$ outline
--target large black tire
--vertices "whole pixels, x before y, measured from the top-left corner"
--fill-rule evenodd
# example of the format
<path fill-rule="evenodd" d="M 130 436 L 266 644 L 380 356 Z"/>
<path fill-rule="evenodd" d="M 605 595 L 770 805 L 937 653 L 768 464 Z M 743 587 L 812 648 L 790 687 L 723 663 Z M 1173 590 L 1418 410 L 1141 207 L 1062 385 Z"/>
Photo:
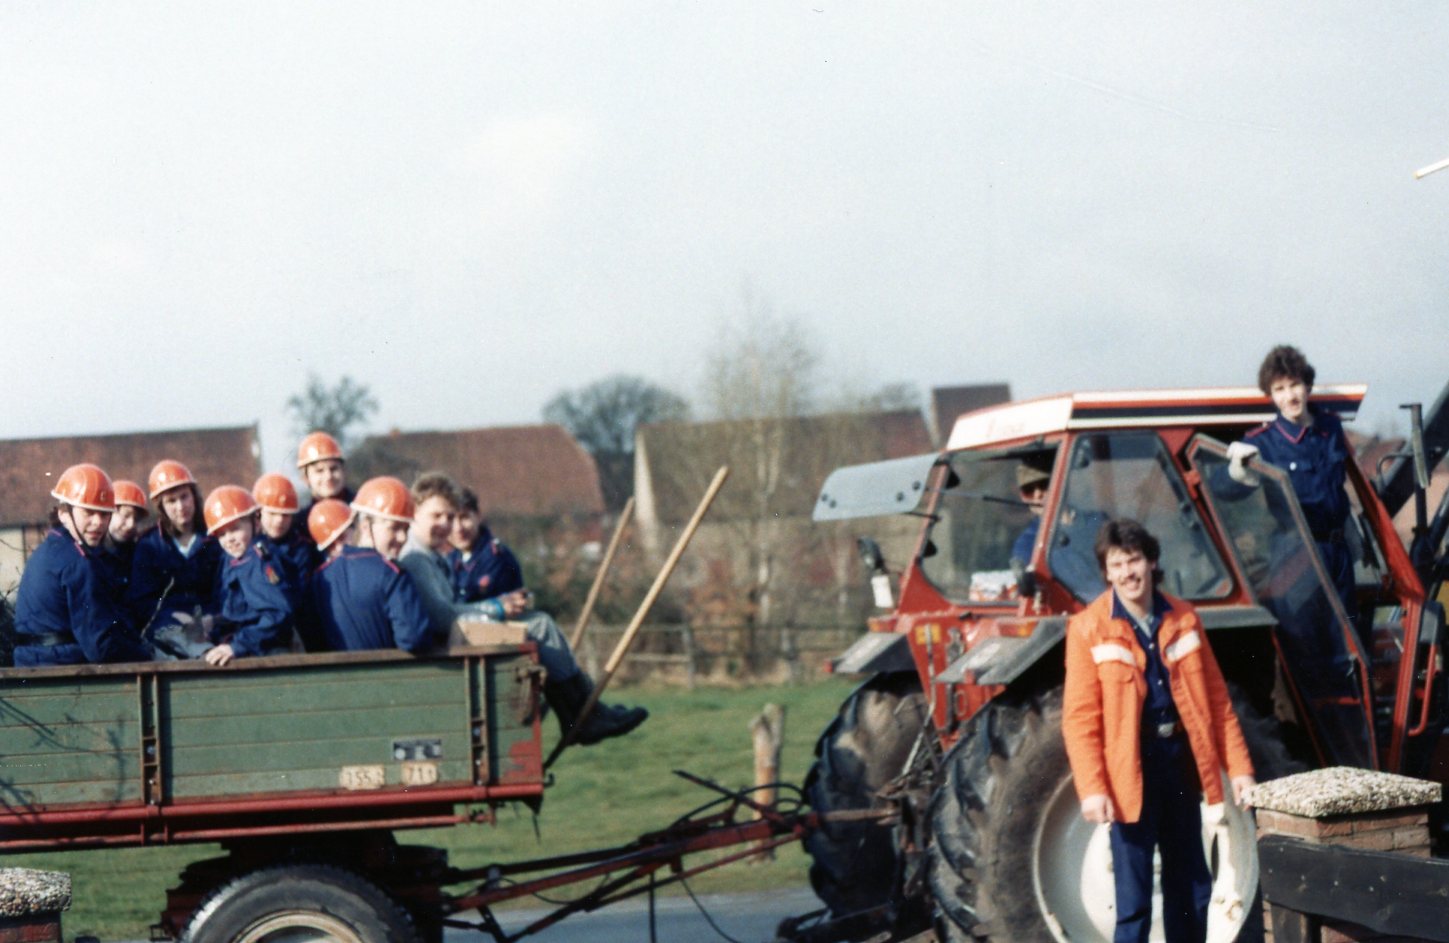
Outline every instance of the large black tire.
<path fill-rule="evenodd" d="M 999 698 L 974 717 L 943 763 L 942 781 L 931 803 L 928 878 L 941 937 L 949 943 L 1101 939 L 1089 927 L 1101 914 L 1088 914 L 1093 901 L 1111 901 L 1111 873 L 1052 873 L 1074 857 L 1067 844 L 1097 840 L 1081 822 L 1061 731 L 1061 689 L 1057 688 L 1027 699 Z M 1284 748 L 1278 725 L 1235 696 L 1235 704 L 1260 779 L 1265 780 L 1304 768 Z M 1254 927 L 1251 904 L 1243 908 L 1242 940 L 1261 934 L 1261 923 Z M 1235 888 L 1251 903 L 1252 886 Z M 1250 827 L 1245 836 L 1240 828 L 1237 840 L 1252 844 Z"/>
<path fill-rule="evenodd" d="M 851 693 L 816 743 L 815 760 L 803 785 L 808 802 L 818 812 L 864 809 L 882 806 L 875 793 L 901 773 L 926 722 L 926 703 L 915 674 L 893 673 L 874 677 Z M 873 823 L 835 821 L 809 834 L 803 843 L 812 860 L 809 877 L 817 895 L 837 917 L 873 908 L 892 900 L 899 869 L 899 853 L 892 830 Z"/>
<path fill-rule="evenodd" d="M 298 931 L 311 931 L 314 935 L 305 938 L 340 943 L 417 943 L 418 937 L 409 915 L 381 888 L 351 871 L 325 864 L 287 864 L 257 869 L 235 878 L 209 894 L 193 916 L 182 938 L 183 943 L 276 943 L 297 938 Z"/>

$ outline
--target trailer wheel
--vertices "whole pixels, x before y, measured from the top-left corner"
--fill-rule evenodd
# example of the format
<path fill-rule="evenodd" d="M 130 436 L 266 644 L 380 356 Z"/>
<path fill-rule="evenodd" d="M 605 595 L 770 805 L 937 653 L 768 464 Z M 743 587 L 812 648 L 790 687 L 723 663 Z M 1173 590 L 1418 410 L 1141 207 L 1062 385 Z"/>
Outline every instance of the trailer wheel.
<path fill-rule="evenodd" d="M 182 938 L 183 943 L 416 943 L 418 938 L 411 919 L 385 891 L 355 873 L 331 865 L 313 864 L 291 864 L 258 869 L 233 879 L 210 894 L 196 912 Z"/>
<path fill-rule="evenodd" d="M 883 804 L 874 796 L 881 787 L 901 773 L 925 721 L 926 703 L 915 674 L 894 673 L 876 676 L 852 692 L 816 743 L 816 758 L 805 780 L 804 790 L 811 807 L 821 812 L 871 808 Z M 869 822 L 834 822 L 814 831 L 803 842 L 813 860 L 809 873 L 813 889 L 834 915 L 841 916 L 878 906 L 892 899 L 898 871 L 898 851 L 892 831 Z"/>
<path fill-rule="evenodd" d="M 1110 850 L 1105 830 L 1082 821 L 1061 733 L 1061 689 L 1057 688 L 1025 700 L 999 699 L 978 713 L 944 761 L 943 780 L 932 801 L 928 877 L 942 939 L 949 941 L 1106 941 L 1112 938 L 1114 897 Z M 1204 841 L 1215 880 L 1207 940 L 1218 943 L 1261 936 L 1261 924 L 1251 920 L 1258 877 L 1255 831 L 1251 816 L 1229 803 L 1203 809 Z M 1274 723 L 1235 697 L 1237 710 L 1261 779 L 1270 779 L 1294 770 Z"/>

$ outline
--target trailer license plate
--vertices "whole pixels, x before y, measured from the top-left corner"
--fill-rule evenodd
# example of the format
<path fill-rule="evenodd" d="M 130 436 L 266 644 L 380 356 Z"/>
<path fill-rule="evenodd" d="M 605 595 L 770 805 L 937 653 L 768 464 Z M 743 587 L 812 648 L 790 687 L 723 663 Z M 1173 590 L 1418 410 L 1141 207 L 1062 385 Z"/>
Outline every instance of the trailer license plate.
<path fill-rule="evenodd" d="M 383 765 L 358 765 L 342 767 L 339 774 L 339 787 L 348 790 L 366 790 L 383 788 L 385 784 L 385 770 Z"/>

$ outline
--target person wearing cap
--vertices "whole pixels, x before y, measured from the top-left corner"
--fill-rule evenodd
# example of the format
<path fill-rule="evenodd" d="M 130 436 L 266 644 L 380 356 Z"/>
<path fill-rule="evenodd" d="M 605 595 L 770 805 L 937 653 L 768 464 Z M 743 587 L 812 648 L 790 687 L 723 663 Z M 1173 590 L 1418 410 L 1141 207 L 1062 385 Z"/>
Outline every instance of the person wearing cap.
<path fill-rule="evenodd" d="M 1213 883 L 1203 851 L 1200 802 L 1223 803 L 1222 773 L 1227 771 L 1234 803 L 1245 805 L 1255 780 L 1253 766 L 1220 669 L 1212 653 L 1204 626 L 1191 604 L 1158 591 L 1160 544 L 1142 525 L 1129 519 L 1109 520 L 1100 530 L 1093 549 L 1109 588 L 1067 622 L 1061 728 L 1082 816 L 1089 823 L 1107 825 L 1115 879 L 1116 923 L 1113 943 L 1147 943 L 1152 923 L 1155 852 L 1159 857 L 1164 934 L 1168 943 L 1202 943 Z"/>
<path fill-rule="evenodd" d="M 385 476 L 364 482 L 350 508 L 337 499 L 320 500 L 309 514 L 308 525 L 320 551 L 328 556 L 313 577 L 309 600 L 320 626 L 321 640 L 327 650 L 348 651 L 398 648 L 415 654 L 444 643 L 447 637 L 436 634 L 412 579 L 396 562 L 414 513 L 407 487 L 398 479 Z M 357 545 L 348 544 L 348 534 L 356 530 Z"/>
<path fill-rule="evenodd" d="M 79 464 L 64 470 L 53 490 L 52 528 L 28 560 L 19 585 L 15 616 L 16 646 L 13 659 L 17 667 L 30 667 L 151 660 L 152 652 L 140 639 L 125 610 L 120 604 L 101 548 L 116 506 L 112 482 L 103 470 L 92 464 Z"/>
<path fill-rule="evenodd" d="M 137 483 L 122 479 L 113 482 L 116 510 L 112 515 L 104 545 L 104 549 L 112 566 L 113 574 L 120 598 L 124 600 L 136 544 L 148 521 L 149 513 L 145 492 Z"/>
<path fill-rule="evenodd" d="M 1026 504 L 1033 517 L 1012 544 L 1011 559 L 1025 565 L 1030 561 L 1040 529 L 1046 494 L 1051 475 L 1052 453 L 1033 455 L 1022 460 L 1016 467 L 1016 484 L 1021 501 Z"/>
<path fill-rule="evenodd" d="M 258 534 L 256 538 L 265 548 L 282 569 L 290 591 L 299 594 L 303 593 L 312 573 L 320 561 L 316 547 L 304 529 L 299 529 L 296 524 L 300 509 L 298 494 L 290 479 L 278 472 L 261 475 L 253 485 L 252 495 L 258 506 Z"/>
<path fill-rule="evenodd" d="M 593 681 L 579 667 L 565 637 L 551 616 L 543 612 L 524 613 L 525 602 L 516 599 L 518 593 L 467 603 L 456 598 L 452 570 L 447 554 L 452 547 L 449 541 L 460 502 L 458 487 L 446 474 L 435 472 L 419 475 L 410 491 L 415 508 L 412 529 L 399 562 L 402 568 L 413 576 L 436 636 L 446 639 L 457 617 L 479 616 L 498 621 L 522 615 L 527 639 L 536 643 L 539 660 L 548 674 L 543 693 L 565 733 L 574 727 L 593 691 Z M 585 720 L 577 735 L 577 743 L 588 745 L 632 731 L 648 717 L 646 708 L 611 706 L 599 702 Z"/>
<path fill-rule="evenodd" d="M 294 605 L 277 562 L 262 543 L 255 540 L 258 505 L 250 492 L 238 485 L 223 485 L 211 491 L 203 505 L 208 537 L 213 537 L 226 555 L 221 572 L 220 588 L 221 612 L 208 636 L 214 644 L 201 655 L 209 665 L 223 667 L 235 658 L 287 652 L 292 639 L 294 624 Z"/>
<path fill-rule="evenodd" d="M 137 541 L 126 598 L 135 623 L 148 628 L 148 638 L 174 639 L 177 645 L 164 640 L 162 645 L 179 654 L 177 644 L 189 654 L 196 654 L 194 646 L 205 644 L 203 640 L 220 608 L 218 586 L 223 552 L 215 540 L 206 535 L 200 491 L 189 469 L 183 463 L 166 458 L 155 465 L 148 478 L 151 499 L 157 510 L 158 525 Z M 182 644 L 181 637 L 189 637 L 191 642 Z"/>

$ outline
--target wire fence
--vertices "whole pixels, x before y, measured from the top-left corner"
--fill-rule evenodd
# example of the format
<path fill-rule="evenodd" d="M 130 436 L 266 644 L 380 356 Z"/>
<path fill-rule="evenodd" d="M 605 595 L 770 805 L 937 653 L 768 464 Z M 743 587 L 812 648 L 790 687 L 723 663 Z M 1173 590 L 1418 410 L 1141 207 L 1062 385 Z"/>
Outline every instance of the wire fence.
<path fill-rule="evenodd" d="M 827 663 L 855 641 L 864 630 L 862 625 L 821 624 L 777 626 L 723 625 L 696 626 L 686 623 L 645 623 L 615 677 L 626 683 L 649 682 L 689 686 L 732 681 L 807 681 L 827 672 Z M 622 636 L 624 625 L 590 625 L 576 655 L 591 674 L 598 676 Z"/>

